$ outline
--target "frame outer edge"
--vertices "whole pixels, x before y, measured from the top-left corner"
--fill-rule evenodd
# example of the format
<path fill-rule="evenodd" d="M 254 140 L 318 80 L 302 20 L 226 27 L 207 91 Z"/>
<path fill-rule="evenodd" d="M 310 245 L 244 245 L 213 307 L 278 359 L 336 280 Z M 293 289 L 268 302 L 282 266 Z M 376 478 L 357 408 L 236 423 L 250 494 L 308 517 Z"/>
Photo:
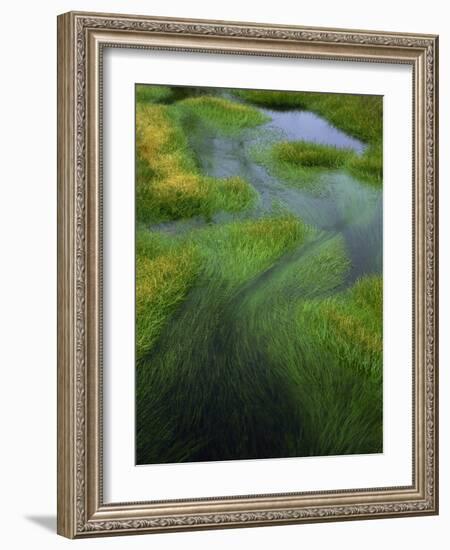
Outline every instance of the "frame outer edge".
<path fill-rule="evenodd" d="M 437 477 L 437 358 L 438 354 L 437 313 L 437 184 L 437 109 L 438 95 L 437 36 L 322 29 L 230 22 L 219 25 L 214 21 L 192 20 L 71 12 L 58 17 L 58 533 L 69 538 L 154 532 L 280 524 L 436 514 L 438 510 Z M 89 243 L 95 234 L 90 231 L 88 218 L 93 205 L 89 200 L 86 166 L 90 146 L 86 131 L 89 126 L 86 114 L 86 64 L 87 30 L 96 29 L 116 32 L 125 29 L 135 32 L 143 31 L 173 36 L 177 35 L 235 37 L 247 39 L 305 42 L 342 43 L 355 47 L 364 46 L 379 52 L 386 46 L 394 50 L 427 53 L 420 88 L 422 122 L 420 132 L 426 142 L 419 155 L 428 165 L 421 168 L 422 191 L 426 199 L 421 209 L 423 237 L 426 241 L 426 262 L 422 274 L 427 281 L 426 336 L 426 393 L 422 397 L 427 405 L 420 422 L 427 447 L 420 472 L 427 494 L 418 496 L 419 500 L 404 503 L 387 498 L 385 502 L 363 504 L 326 506 L 322 504 L 304 509 L 278 509 L 263 511 L 256 509 L 227 513 L 166 514 L 155 518 L 147 517 L 145 506 L 139 510 L 143 515 L 96 518 L 92 508 L 92 477 L 87 460 L 92 442 L 88 433 L 92 427 L 86 415 L 89 411 L 86 387 L 91 334 L 92 328 L 86 318 L 88 314 L 89 285 L 86 271 L 90 272 Z M 428 84 L 424 90 L 423 76 Z"/>
<path fill-rule="evenodd" d="M 434 179 L 433 183 L 434 199 L 434 208 L 432 213 L 434 222 L 434 246 L 433 269 L 434 288 L 433 299 L 434 323 L 433 327 L 434 345 L 433 349 L 434 353 L 433 359 L 434 363 L 434 383 L 433 387 L 434 401 L 433 417 L 434 419 L 434 466 L 433 470 L 434 478 L 434 500 L 433 502 L 435 515 L 439 515 L 440 494 L 439 479 L 439 96 L 440 92 L 439 87 L 439 35 L 433 37 L 434 52 L 433 73 L 434 78 L 433 85 L 434 95 L 433 124 L 433 157 Z"/>
<path fill-rule="evenodd" d="M 74 539 L 76 530 L 75 511 L 75 443 L 74 439 L 75 427 L 74 419 L 75 391 L 74 334 L 74 271 L 73 259 L 74 253 L 74 235 L 73 224 L 74 216 L 73 197 L 75 186 L 73 164 L 75 147 L 74 132 L 75 121 L 73 76 L 74 58 L 74 51 L 71 45 L 73 41 L 73 17 L 69 14 L 64 14 L 57 17 L 57 91 L 58 95 L 57 112 L 57 132 L 58 150 L 57 173 L 57 307 L 57 404 L 57 534 Z"/>

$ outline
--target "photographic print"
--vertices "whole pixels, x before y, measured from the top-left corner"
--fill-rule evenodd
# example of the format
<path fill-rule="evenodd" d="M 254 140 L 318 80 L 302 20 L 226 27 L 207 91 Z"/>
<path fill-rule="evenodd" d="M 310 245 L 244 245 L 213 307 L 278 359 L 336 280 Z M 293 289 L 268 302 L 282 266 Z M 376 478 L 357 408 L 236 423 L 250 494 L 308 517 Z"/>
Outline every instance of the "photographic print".
<path fill-rule="evenodd" d="M 136 464 L 149 464 L 379 453 L 383 451 L 382 335 L 383 175 L 382 163 L 383 105 L 382 96 L 283 91 L 191 87 L 138 84 L 135 88 L 136 154 Z"/>

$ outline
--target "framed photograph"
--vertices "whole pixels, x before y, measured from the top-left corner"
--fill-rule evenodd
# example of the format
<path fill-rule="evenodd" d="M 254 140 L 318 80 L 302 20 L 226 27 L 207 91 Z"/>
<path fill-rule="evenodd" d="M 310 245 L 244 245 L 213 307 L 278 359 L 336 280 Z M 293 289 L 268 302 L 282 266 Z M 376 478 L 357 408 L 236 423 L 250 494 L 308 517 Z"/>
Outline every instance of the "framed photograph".
<path fill-rule="evenodd" d="M 111 535 L 435 514 L 438 510 L 437 337 L 437 195 L 438 37 L 427 35 L 71 12 L 58 17 L 58 533 L 71 538 Z"/>

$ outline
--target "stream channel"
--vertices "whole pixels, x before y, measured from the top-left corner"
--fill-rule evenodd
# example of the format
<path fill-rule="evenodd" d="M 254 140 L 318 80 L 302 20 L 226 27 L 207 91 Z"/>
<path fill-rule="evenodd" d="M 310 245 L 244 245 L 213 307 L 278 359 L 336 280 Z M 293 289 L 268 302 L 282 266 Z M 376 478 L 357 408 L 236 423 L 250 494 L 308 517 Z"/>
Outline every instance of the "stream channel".
<path fill-rule="evenodd" d="M 367 274 L 382 272 L 382 188 L 377 188 L 359 180 L 344 170 L 322 170 L 313 191 L 302 185 L 294 186 L 271 175 L 263 165 L 255 161 L 252 151 L 256 144 L 263 145 L 278 140 L 297 141 L 301 140 L 353 150 L 359 155 L 364 152 L 366 145 L 331 125 L 323 118 L 312 112 L 299 110 L 277 110 L 255 107 L 268 117 L 269 121 L 257 128 L 246 129 L 237 136 L 223 136 L 196 117 L 189 119 L 186 125 L 190 145 L 199 163 L 201 172 L 209 176 L 221 178 L 240 176 L 250 183 L 259 195 L 254 208 L 240 214 L 218 213 L 209 223 L 223 223 L 237 218 L 242 219 L 260 218 L 281 207 L 314 227 L 327 232 L 329 236 L 341 233 L 344 238 L 351 263 L 351 267 L 346 280 L 346 285 L 352 284 L 356 279 Z M 183 232 L 191 228 L 204 226 L 207 222 L 201 217 L 188 220 L 173 221 L 153 225 L 151 229 L 170 233 Z"/>

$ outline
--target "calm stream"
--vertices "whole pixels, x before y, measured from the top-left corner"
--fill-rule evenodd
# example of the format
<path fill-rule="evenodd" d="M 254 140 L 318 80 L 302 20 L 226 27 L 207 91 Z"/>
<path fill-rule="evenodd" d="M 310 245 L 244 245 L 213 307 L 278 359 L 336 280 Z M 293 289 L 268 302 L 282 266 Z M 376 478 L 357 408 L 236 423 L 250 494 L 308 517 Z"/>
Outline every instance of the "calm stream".
<path fill-rule="evenodd" d="M 304 189 L 292 185 L 269 174 L 266 168 L 254 160 L 251 150 L 257 145 L 274 139 L 291 141 L 304 140 L 353 150 L 358 154 L 363 154 L 365 144 L 330 125 L 326 120 L 311 112 L 297 110 L 281 111 L 259 108 L 271 120 L 257 128 L 244 130 L 239 136 L 222 136 L 195 117 L 187 122 L 189 141 L 199 163 L 201 171 L 207 175 L 221 178 L 239 176 L 251 183 L 258 193 L 258 200 L 255 207 L 241 214 L 218 213 L 214 217 L 212 223 L 219 223 L 238 218 L 258 218 L 281 207 L 299 217 L 307 223 L 332 234 L 341 233 L 345 239 L 352 266 L 345 283 L 350 284 L 357 278 L 365 274 L 380 273 L 382 268 L 382 191 L 355 178 L 345 171 L 335 170 L 325 170 L 320 173 L 320 183 L 312 192 L 306 184 Z M 169 232 L 178 232 L 206 224 L 202 218 L 157 224 L 153 229 Z"/>

